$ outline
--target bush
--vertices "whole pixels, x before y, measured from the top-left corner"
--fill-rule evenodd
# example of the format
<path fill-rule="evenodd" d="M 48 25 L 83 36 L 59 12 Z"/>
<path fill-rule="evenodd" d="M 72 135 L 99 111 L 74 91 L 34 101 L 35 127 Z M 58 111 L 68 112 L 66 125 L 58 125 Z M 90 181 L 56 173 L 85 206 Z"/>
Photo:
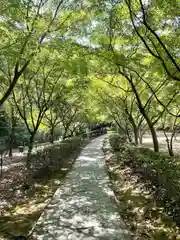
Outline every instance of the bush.
<path fill-rule="evenodd" d="M 135 172 L 140 172 L 146 180 L 150 181 L 156 189 L 156 196 L 158 199 L 163 201 L 165 208 L 169 214 L 173 217 L 176 222 L 180 223 L 180 165 L 176 162 L 170 157 L 165 154 L 161 153 L 156 153 L 149 149 L 143 148 L 138 148 L 131 146 L 126 146 L 125 150 L 121 156 L 121 160 L 126 161 L 126 165 L 127 164 L 131 163 L 133 168 Z"/>
<path fill-rule="evenodd" d="M 180 181 L 179 183 L 180 177 L 180 166 L 171 158 L 165 155 L 156 153 L 148 149 L 141 149 L 141 148 L 136 150 L 136 156 L 137 154 L 136 160 L 138 165 L 143 167 L 146 166 L 146 174 L 148 178 L 152 179 L 154 183 L 156 183 L 158 187 L 164 190 L 163 193 L 163 197 L 167 199 L 167 198 L 170 199 L 174 198 L 174 200 L 180 202 Z"/>
<path fill-rule="evenodd" d="M 16 148 L 19 146 L 29 145 L 28 144 L 29 141 L 30 135 L 25 125 L 23 124 L 17 124 L 17 125 L 14 130 L 13 139 L 13 147 Z"/>
<path fill-rule="evenodd" d="M 81 146 L 82 141 L 80 138 L 74 137 L 73 138 L 67 139 L 65 141 L 46 147 L 43 149 L 37 150 L 34 154 L 33 152 L 31 158 L 32 174 L 34 178 L 41 178 L 44 176 L 48 175 L 53 172 L 60 168 L 61 168 L 61 163 L 68 157 L 77 149 Z"/>
<path fill-rule="evenodd" d="M 124 144 L 125 144 L 127 140 L 126 136 L 122 134 L 123 135 L 121 135 L 117 133 L 111 133 L 109 136 L 109 140 L 110 144 L 114 151 L 119 151 L 124 149 Z"/>

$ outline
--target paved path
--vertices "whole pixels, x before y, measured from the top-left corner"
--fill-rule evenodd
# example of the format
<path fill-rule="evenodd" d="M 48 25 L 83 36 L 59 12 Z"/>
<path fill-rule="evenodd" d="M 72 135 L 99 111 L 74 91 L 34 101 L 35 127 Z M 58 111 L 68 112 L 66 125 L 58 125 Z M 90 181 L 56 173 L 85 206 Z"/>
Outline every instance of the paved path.
<path fill-rule="evenodd" d="M 52 200 L 38 221 L 33 234 L 34 239 L 41 240 L 50 240 L 54 239 L 59 240 L 79 240 L 83 239 L 92 240 L 98 239 L 107 240 L 128 240 L 129 236 L 124 224 L 120 217 L 113 199 L 113 194 L 109 186 L 109 179 L 104 164 L 103 155 L 101 148 L 104 136 L 95 139 L 84 148 L 77 160 L 71 172 L 69 173 L 64 182 L 56 192 Z"/>

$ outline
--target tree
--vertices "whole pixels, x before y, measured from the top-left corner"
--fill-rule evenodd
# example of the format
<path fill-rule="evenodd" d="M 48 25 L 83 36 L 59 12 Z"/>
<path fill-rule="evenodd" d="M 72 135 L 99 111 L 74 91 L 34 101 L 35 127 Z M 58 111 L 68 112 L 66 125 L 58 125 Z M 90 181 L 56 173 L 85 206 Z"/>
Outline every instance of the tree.
<path fill-rule="evenodd" d="M 163 5 L 159 2 L 151 3 L 145 3 L 141 0 L 136 1 L 130 0 L 125 0 L 126 4 L 128 8 L 132 24 L 136 33 L 141 40 L 148 51 L 148 52 L 160 62 L 167 75 L 171 78 L 175 80 L 180 81 L 180 66 L 178 60 L 177 47 L 172 40 L 175 40 L 175 43 L 177 43 L 177 38 L 179 37 L 178 30 L 178 24 L 176 24 L 176 19 L 179 7 L 178 3 L 176 1 L 171 4 L 170 5 L 171 1 L 166 1 Z M 156 20 L 154 22 L 154 16 L 156 16 Z M 161 12 L 161 14 L 158 13 Z"/>
<path fill-rule="evenodd" d="M 7 152 L 6 152 L 8 148 L 8 141 L 9 131 L 9 127 L 7 119 L 7 115 L 5 111 L 1 106 L 0 108 L 0 162 L 1 172 L 0 176 L 2 177 L 2 170 L 3 164 L 3 160 Z"/>
<path fill-rule="evenodd" d="M 34 139 L 38 129 L 46 112 L 51 106 L 51 101 L 53 97 L 55 90 L 56 84 L 59 82 L 63 72 L 57 72 L 57 64 L 50 61 L 48 61 L 46 57 L 43 62 L 41 61 L 37 63 L 38 65 L 32 70 L 27 71 L 23 74 L 23 78 L 22 82 L 17 85 L 18 89 L 14 89 L 17 91 L 13 91 L 13 96 L 16 107 L 20 116 L 23 120 L 25 124 L 30 135 L 28 146 L 28 151 L 27 162 L 26 166 L 29 173 L 30 173 L 31 167 L 30 158 L 33 146 Z"/>
<path fill-rule="evenodd" d="M 6 103 L 7 115 L 8 116 L 9 130 L 8 142 L 9 150 L 9 157 L 12 157 L 13 153 L 12 154 L 12 150 L 15 145 L 16 138 L 15 135 L 16 128 L 19 122 L 19 116 L 15 105 L 11 96 Z"/>
<path fill-rule="evenodd" d="M 4 3 L 1 12 L 2 17 L 0 22 L 1 38 L 0 48 L 1 50 L 0 58 L 2 63 L 0 68 L 1 74 L 0 76 L 2 84 L 0 103 L 1 106 L 9 96 L 20 78 L 26 70 L 30 63 L 39 56 L 43 47 L 48 46 L 48 43 L 53 41 L 54 43 L 57 38 L 60 45 L 60 39 L 62 40 L 64 35 L 71 32 L 75 22 L 77 24 L 76 29 L 80 21 L 84 19 L 84 15 L 80 5 L 75 2 L 71 2 L 67 4 L 64 0 L 59 1 L 43 0 L 11 1 L 13 0 L 9 0 Z"/>
<path fill-rule="evenodd" d="M 78 105 L 76 105 L 76 100 L 67 100 L 67 99 L 62 102 L 61 103 L 59 107 L 60 107 L 59 112 L 59 114 L 64 131 L 63 136 L 62 138 L 65 139 L 67 137 L 68 133 L 69 130 L 70 132 L 71 127 L 76 120 L 76 116 L 77 116 L 79 108 L 78 109 Z M 71 133 L 72 135 L 72 132 Z"/>
<path fill-rule="evenodd" d="M 173 144 L 173 138 L 174 138 L 177 131 L 180 123 L 178 117 L 173 117 L 166 112 L 161 120 L 162 126 L 163 131 L 166 138 L 167 146 L 169 154 L 172 157 L 174 157 Z M 167 130 L 168 128 L 170 131 L 170 132 L 168 135 Z M 178 115 L 179 113 L 179 109 L 177 113 Z M 171 125 L 170 127 L 170 123 L 172 123 Z"/>
<path fill-rule="evenodd" d="M 128 85 L 134 96 L 142 118 L 147 122 L 152 135 L 155 151 L 158 151 L 158 142 L 155 127 L 166 111 L 175 116 L 173 112 L 169 110 L 171 108 L 178 95 L 179 89 L 179 85 L 174 82 L 169 81 L 172 77 L 169 71 L 164 71 L 162 61 L 152 57 L 137 34 L 134 27 L 138 29 L 140 33 L 144 33 L 142 25 L 143 20 L 139 14 L 138 4 L 136 5 L 135 1 L 126 1 L 119 3 L 112 3 L 108 8 L 104 8 L 101 15 L 98 15 L 97 23 L 90 34 L 95 46 L 94 55 L 91 59 L 92 74 L 97 76 L 103 80 L 110 76 L 110 77 L 106 82 L 112 86 L 117 87 L 123 91 L 127 89 L 122 79 L 126 79 Z M 137 19 L 133 26 L 131 17 L 127 5 L 129 2 L 134 9 Z M 158 52 L 166 63 L 169 61 L 163 52 L 164 47 Z M 173 56 L 178 62 L 178 57 L 175 53 L 175 48 L 173 48 Z M 169 70 L 173 72 L 173 60 L 169 66 Z M 117 77 L 113 82 L 112 80 L 114 76 L 118 76 L 118 72 L 123 78 L 119 78 Z M 175 39 L 170 37 L 169 39 L 172 45 Z M 156 50 L 150 38 L 149 42 L 154 49 Z M 161 16 L 158 16 L 156 20 L 161 22 Z M 89 45 L 87 48 L 90 54 L 91 48 Z M 156 46 L 162 42 L 155 42 Z M 127 108 L 125 108 L 126 115 L 128 113 Z M 178 73 L 174 76 L 177 77 Z M 147 33 L 147 39 L 149 36 Z M 173 47 L 177 47 L 174 44 Z"/>
<path fill-rule="evenodd" d="M 49 110 L 45 113 L 44 118 L 43 124 L 47 126 L 50 130 L 49 129 L 50 133 L 50 142 L 53 143 L 54 143 L 54 132 L 55 128 L 59 125 L 57 124 L 60 124 L 61 120 L 60 120 L 57 112 L 56 109 L 52 108 L 55 106 L 51 106 Z"/>

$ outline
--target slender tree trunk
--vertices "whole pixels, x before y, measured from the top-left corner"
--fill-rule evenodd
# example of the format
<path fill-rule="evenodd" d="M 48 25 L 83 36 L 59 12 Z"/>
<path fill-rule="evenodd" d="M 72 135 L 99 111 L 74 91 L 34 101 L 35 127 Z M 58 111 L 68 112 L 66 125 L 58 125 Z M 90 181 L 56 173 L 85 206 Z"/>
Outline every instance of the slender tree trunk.
<path fill-rule="evenodd" d="M 26 163 L 26 167 L 28 172 L 31 172 L 31 155 L 33 147 L 34 138 L 35 134 L 32 134 L 29 140 L 28 149 L 27 159 Z"/>
<path fill-rule="evenodd" d="M 65 140 L 67 133 L 68 128 L 65 128 L 64 133 L 62 139 Z"/>
<path fill-rule="evenodd" d="M 174 157 L 173 146 L 173 142 L 174 136 L 176 132 L 176 128 L 175 126 L 177 118 L 176 118 L 173 125 L 170 130 L 171 133 L 170 140 L 166 132 L 165 125 L 164 127 L 165 123 L 163 126 L 163 132 L 166 138 L 167 146 L 169 154 L 171 157 Z"/>
<path fill-rule="evenodd" d="M 147 114 L 144 108 L 139 95 L 135 85 L 134 84 L 132 78 L 127 76 L 128 75 L 124 75 L 127 79 L 128 80 L 135 95 L 136 96 L 137 104 L 141 113 L 146 121 L 151 133 L 153 141 L 154 150 L 155 152 L 159 152 L 159 145 L 157 137 L 156 131 L 153 124 Z"/>
<path fill-rule="evenodd" d="M 65 128 L 64 129 L 64 133 L 62 138 L 63 138 L 64 141 L 65 139 L 67 135 L 67 134 L 70 124 L 67 124 Z"/>
<path fill-rule="evenodd" d="M 0 177 L 2 177 L 3 173 L 3 168 L 2 170 L 3 164 L 3 153 L 1 153 L 0 159 L 0 163 L 1 167 L 0 165 L 1 171 Z"/>
<path fill-rule="evenodd" d="M 12 157 L 13 153 L 12 155 L 12 146 L 10 142 L 9 151 L 9 157 Z"/>
<path fill-rule="evenodd" d="M 125 129 L 127 137 L 128 137 L 129 142 L 133 142 L 132 141 L 131 135 L 128 128 L 128 125 L 126 125 L 126 129 Z"/>
<path fill-rule="evenodd" d="M 148 125 L 152 136 L 153 141 L 154 149 L 155 152 L 159 152 L 159 145 L 157 137 L 157 134 L 155 129 L 153 125 L 149 119 L 148 120 L 146 119 Z"/>
<path fill-rule="evenodd" d="M 9 145 L 9 157 L 12 157 L 13 154 L 12 153 L 13 146 L 14 140 L 14 129 L 15 131 L 14 126 L 12 126 L 11 131 Z"/>
<path fill-rule="evenodd" d="M 139 143 L 142 144 L 143 144 L 143 134 L 140 133 L 139 136 Z"/>
<path fill-rule="evenodd" d="M 129 142 L 132 142 L 132 139 L 130 134 L 128 130 L 127 131 L 127 135 Z"/>
<path fill-rule="evenodd" d="M 139 142 L 138 141 L 138 130 L 136 126 L 133 126 L 134 138 L 135 143 L 137 146 Z"/>
<path fill-rule="evenodd" d="M 73 129 L 74 130 L 69 129 L 70 131 L 70 136 L 73 137 L 75 130 Z"/>
<path fill-rule="evenodd" d="M 174 155 L 172 147 L 171 139 L 169 142 L 169 139 L 166 133 L 165 132 L 166 139 L 168 150 L 170 156 L 173 157 Z"/>
<path fill-rule="evenodd" d="M 15 117 L 14 107 L 11 107 L 11 130 L 9 142 L 9 157 L 12 157 L 12 151 L 14 140 L 15 132 L 15 128 L 17 119 Z"/>
<path fill-rule="evenodd" d="M 129 121 L 131 124 L 133 129 L 134 137 L 134 141 L 137 146 L 138 144 L 138 127 L 137 127 L 133 117 L 131 113 L 130 114 L 128 110 L 126 107 L 125 111 L 129 120 Z"/>
<path fill-rule="evenodd" d="M 28 151 L 26 161 L 26 168 L 27 174 L 26 179 L 25 186 L 27 190 L 31 189 L 32 193 L 34 189 L 34 184 L 33 179 L 31 165 L 31 157 L 33 146 L 34 139 L 35 133 L 34 133 L 32 134 L 31 135 L 31 136 L 29 140 L 28 149 Z"/>
<path fill-rule="evenodd" d="M 124 134 L 128 135 L 127 130 L 123 128 L 115 118 L 116 117 L 113 117 L 115 122 L 117 126 L 116 130 L 118 127 L 120 131 L 121 130 L 122 130 Z M 129 137 L 128 136 L 128 138 L 129 138 Z"/>
<path fill-rule="evenodd" d="M 169 155 L 172 157 L 174 157 L 173 146 L 173 140 L 175 133 L 175 131 L 172 132 L 174 133 L 172 133 L 169 145 Z"/>
<path fill-rule="evenodd" d="M 54 141 L 54 127 L 51 127 L 50 134 L 50 141 L 53 145 Z"/>
<path fill-rule="evenodd" d="M 169 146 L 168 151 L 170 156 L 173 157 L 174 157 L 174 153 L 172 148 L 173 147 Z"/>
<path fill-rule="evenodd" d="M 141 128 L 142 127 L 139 127 L 138 132 L 139 143 L 142 144 L 143 142 L 143 135 L 145 134 L 146 130 L 146 129 L 145 127 L 142 131 Z"/>

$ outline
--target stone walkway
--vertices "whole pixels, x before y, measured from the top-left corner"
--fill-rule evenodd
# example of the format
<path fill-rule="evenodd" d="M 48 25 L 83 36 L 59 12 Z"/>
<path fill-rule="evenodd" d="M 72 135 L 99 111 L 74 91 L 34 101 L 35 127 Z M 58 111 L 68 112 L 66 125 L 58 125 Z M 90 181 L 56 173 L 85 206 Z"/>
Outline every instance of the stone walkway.
<path fill-rule="evenodd" d="M 33 239 L 42 240 L 50 240 L 54 239 L 59 240 L 79 240 L 83 239 L 92 240 L 98 239 L 107 240 L 126 240 L 130 239 L 124 224 L 120 217 L 113 199 L 114 195 L 109 186 L 109 178 L 104 165 L 103 153 L 102 153 L 101 148 L 104 136 L 95 139 L 84 148 L 77 160 L 71 172 L 67 176 L 64 182 L 55 193 L 52 200 L 43 213 L 36 225 L 32 235 Z"/>

